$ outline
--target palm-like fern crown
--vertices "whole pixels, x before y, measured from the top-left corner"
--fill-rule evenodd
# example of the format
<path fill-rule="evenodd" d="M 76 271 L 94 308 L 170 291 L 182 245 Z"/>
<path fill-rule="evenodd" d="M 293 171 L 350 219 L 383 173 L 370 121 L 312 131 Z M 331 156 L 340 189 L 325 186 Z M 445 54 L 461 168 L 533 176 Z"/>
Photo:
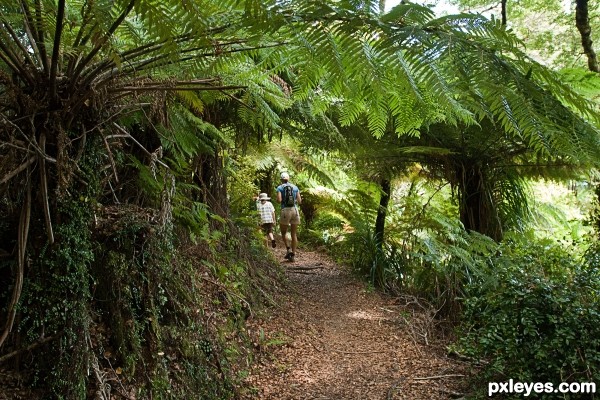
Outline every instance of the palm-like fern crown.
<path fill-rule="evenodd" d="M 142 0 L 100 1 L 0 1 L 1 69 L 6 73 L 2 81 L 2 114 L 7 116 L 28 115 L 32 110 L 19 109 L 10 99 L 18 98 L 18 104 L 32 104 L 36 112 L 61 108 L 74 114 L 91 103 L 98 108 L 127 96 L 139 99 L 140 93 L 156 90 L 194 91 L 180 96 L 200 116 L 206 104 L 225 101 L 238 107 L 238 117 L 254 129 L 282 129 L 281 113 L 297 101 L 307 102 L 315 115 L 324 113 L 333 104 L 340 108 L 340 122 L 347 126 L 366 116 L 370 132 L 382 136 L 391 122 L 395 134 L 416 133 L 418 128 L 435 120 L 453 124 L 478 124 L 485 118 L 501 125 L 506 134 L 525 142 L 540 156 L 559 156 L 591 161 L 598 158 L 598 132 L 587 120 L 597 122 L 591 105 L 568 88 L 552 72 L 528 59 L 520 49 L 518 40 L 497 23 L 478 16 L 464 15 L 436 18 L 429 8 L 405 3 L 382 15 L 379 1 L 218 1 L 193 2 Z"/>

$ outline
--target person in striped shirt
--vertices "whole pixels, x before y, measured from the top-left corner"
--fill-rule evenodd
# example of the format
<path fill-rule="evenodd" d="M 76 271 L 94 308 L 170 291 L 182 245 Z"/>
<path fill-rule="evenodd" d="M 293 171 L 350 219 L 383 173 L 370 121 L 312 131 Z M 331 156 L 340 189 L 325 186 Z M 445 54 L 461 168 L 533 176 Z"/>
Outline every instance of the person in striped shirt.
<path fill-rule="evenodd" d="M 274 207 L 270 201 L 270 199 L 266 193 L 260 193 L 256 199 L 257 203 L 256 204 L 260 217 L 260 221 L 263 232 L 267 235 L 267 239 L 271 241 L 271 245 L 274 249 L 276 246 L 276 242 L 273 233 L 273 228 L 276 222 L 275 211 Z"/>

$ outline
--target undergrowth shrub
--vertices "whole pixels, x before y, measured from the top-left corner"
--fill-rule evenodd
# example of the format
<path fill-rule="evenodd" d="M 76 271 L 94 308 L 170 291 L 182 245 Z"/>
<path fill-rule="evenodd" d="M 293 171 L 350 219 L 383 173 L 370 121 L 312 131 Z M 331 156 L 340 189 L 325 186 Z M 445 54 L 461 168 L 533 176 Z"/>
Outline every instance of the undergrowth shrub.
<path fill-rule="evenodd" d="M 311 247 L 318 246 L 330 246 L 342 238 L 344 225 L 344 220 L 333 213 L 325 211 L 317 214 L 311 226 L 309 227 L 304 227 L 299 234 L 299 239 L 303 245 L 307 245 Z"/>
<path fill-rule="evenodd" d="M 104 234 L 101 247 L 97 249 L 98 258 L 94 266 L 96 285 L 94 296 L 97 306 L 95 323 L 107 337 L 95 339 L 95 351 L 103 367 L 119 367 L 121 372 L 117 378 L 124 386 L 136 385 L 140 398 L 180 399 L 191 396 L 204 399 L 226 399 L 239 397 L 239 364 L 246 364 L 252 357 L 248 349 L 244 323 L 251 313 L 251 307 L 260 304 L 266 278 L 259 270 L 268 266 L 269 260 L 260 261 L 259 246 L 246 242 L 248 233 L 243 230 L 232 232 L 230 236 L 242 238 L 224 240 L 230 235 L 226 231 L 236 227 L 222 228 L 223 235 L 216 241 L 210 235 L 195 244 L 166 231 L 160 231 L 138 208 L 137 215 L 131 209 L 126 216 L 119 215 L 116 223 L 107 224 L 113 228 Z M 183 245 L 187 251 L 178 250 Z"/>
<path fill-rule="evenodd" d="M 495 381 L 512 379 L 525 382 L 579 382 L 600 380 L 600 258 L 600 247 L 596 246 L 589 250 L 584 259 L 573 258 L 571 252 L 557 245 L 521 241 L 516 243 L 507 242 L 500 249 L 497 255 L 489 260 L 488 276 L 484 279 L 473 282 L 467 286 L 463 322 L 455 349 L 468 356 L 489 362 L 484 369 L 484 377 L 490 381 Z"/>
<path fill-rule="evenodd" d="M 312 228 L 315 231 L 321 233 L 322 240 L 326 243 L 334 242 L 340 239 L 340 236 L 343 232 L 345 223 L 342 217 L 331 212 L 323 212 L 318 214 L 314 221 Z"/>
<path fill-rule="evenodd" d="M 353 226 L 353 231 L 347 234 L 340 250 L 350 255 L 345 261 L 349 263 L 355 273 L 367 280 L 373 285 L 378 287 L 385 288 L 389 287 L 402 278 L 402 261 L 398 253 L 394 243 L 380 241 L 376 235 L 372 226 L 363 220 L 355 220 Z"/>
<path fill-rule="evenodd" d="M 402 289 L 424 298 L 437 310 L 437 316 L 456 321 L 460 315 L 465 286 L 480 279 L 485 270 L 485 260 L 497 249 L 497 243 L 488 237 L 474 232 L 466 232 L 458 219 L 432 205 L 425 214 L 420 202 L 415 203 L 415 199 L 407 199 L 405 213 L 398 218 L 395 229 L 400 233 L 396 235 L 399 249 L 398 256 L 402 261 Z"/>

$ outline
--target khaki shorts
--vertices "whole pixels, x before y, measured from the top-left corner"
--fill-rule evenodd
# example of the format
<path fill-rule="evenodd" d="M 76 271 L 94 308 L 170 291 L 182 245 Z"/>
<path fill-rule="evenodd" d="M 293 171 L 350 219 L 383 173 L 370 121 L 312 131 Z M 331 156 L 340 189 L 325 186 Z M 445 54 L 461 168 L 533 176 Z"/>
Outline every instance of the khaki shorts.
<path fill-rule="evenodd" d="M 281 210 L 280 217 L 280 222 L 279 220 L 280 225 L 299 225 L 300 223 L 300 218 L 298 210 L 296 207 L 286 207 Z"/>

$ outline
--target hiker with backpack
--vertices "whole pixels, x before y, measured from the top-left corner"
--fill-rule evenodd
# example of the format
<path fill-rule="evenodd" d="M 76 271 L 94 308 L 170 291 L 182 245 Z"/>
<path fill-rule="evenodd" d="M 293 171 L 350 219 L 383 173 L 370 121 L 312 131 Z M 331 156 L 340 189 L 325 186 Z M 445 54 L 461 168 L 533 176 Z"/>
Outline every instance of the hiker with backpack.
<path fill-rule="evenodd" d="M 297 230 L 300 220 L 299 211 L 297 207 L 302 201 L 298 187 L 289 182 L 289 175 L 286 171 L 281 174 L 281 180 L 282 184 L 277 187 L 277 201 L 281 204 L 280 223 L 280 227 L 282 238 L 286 247 L 287 251 L 285 258 L 293 263 L 295 257 L 297 246 Z M 288 226 L 291 226 L 291 243 L 288 244 L 287 234 Z"/>

